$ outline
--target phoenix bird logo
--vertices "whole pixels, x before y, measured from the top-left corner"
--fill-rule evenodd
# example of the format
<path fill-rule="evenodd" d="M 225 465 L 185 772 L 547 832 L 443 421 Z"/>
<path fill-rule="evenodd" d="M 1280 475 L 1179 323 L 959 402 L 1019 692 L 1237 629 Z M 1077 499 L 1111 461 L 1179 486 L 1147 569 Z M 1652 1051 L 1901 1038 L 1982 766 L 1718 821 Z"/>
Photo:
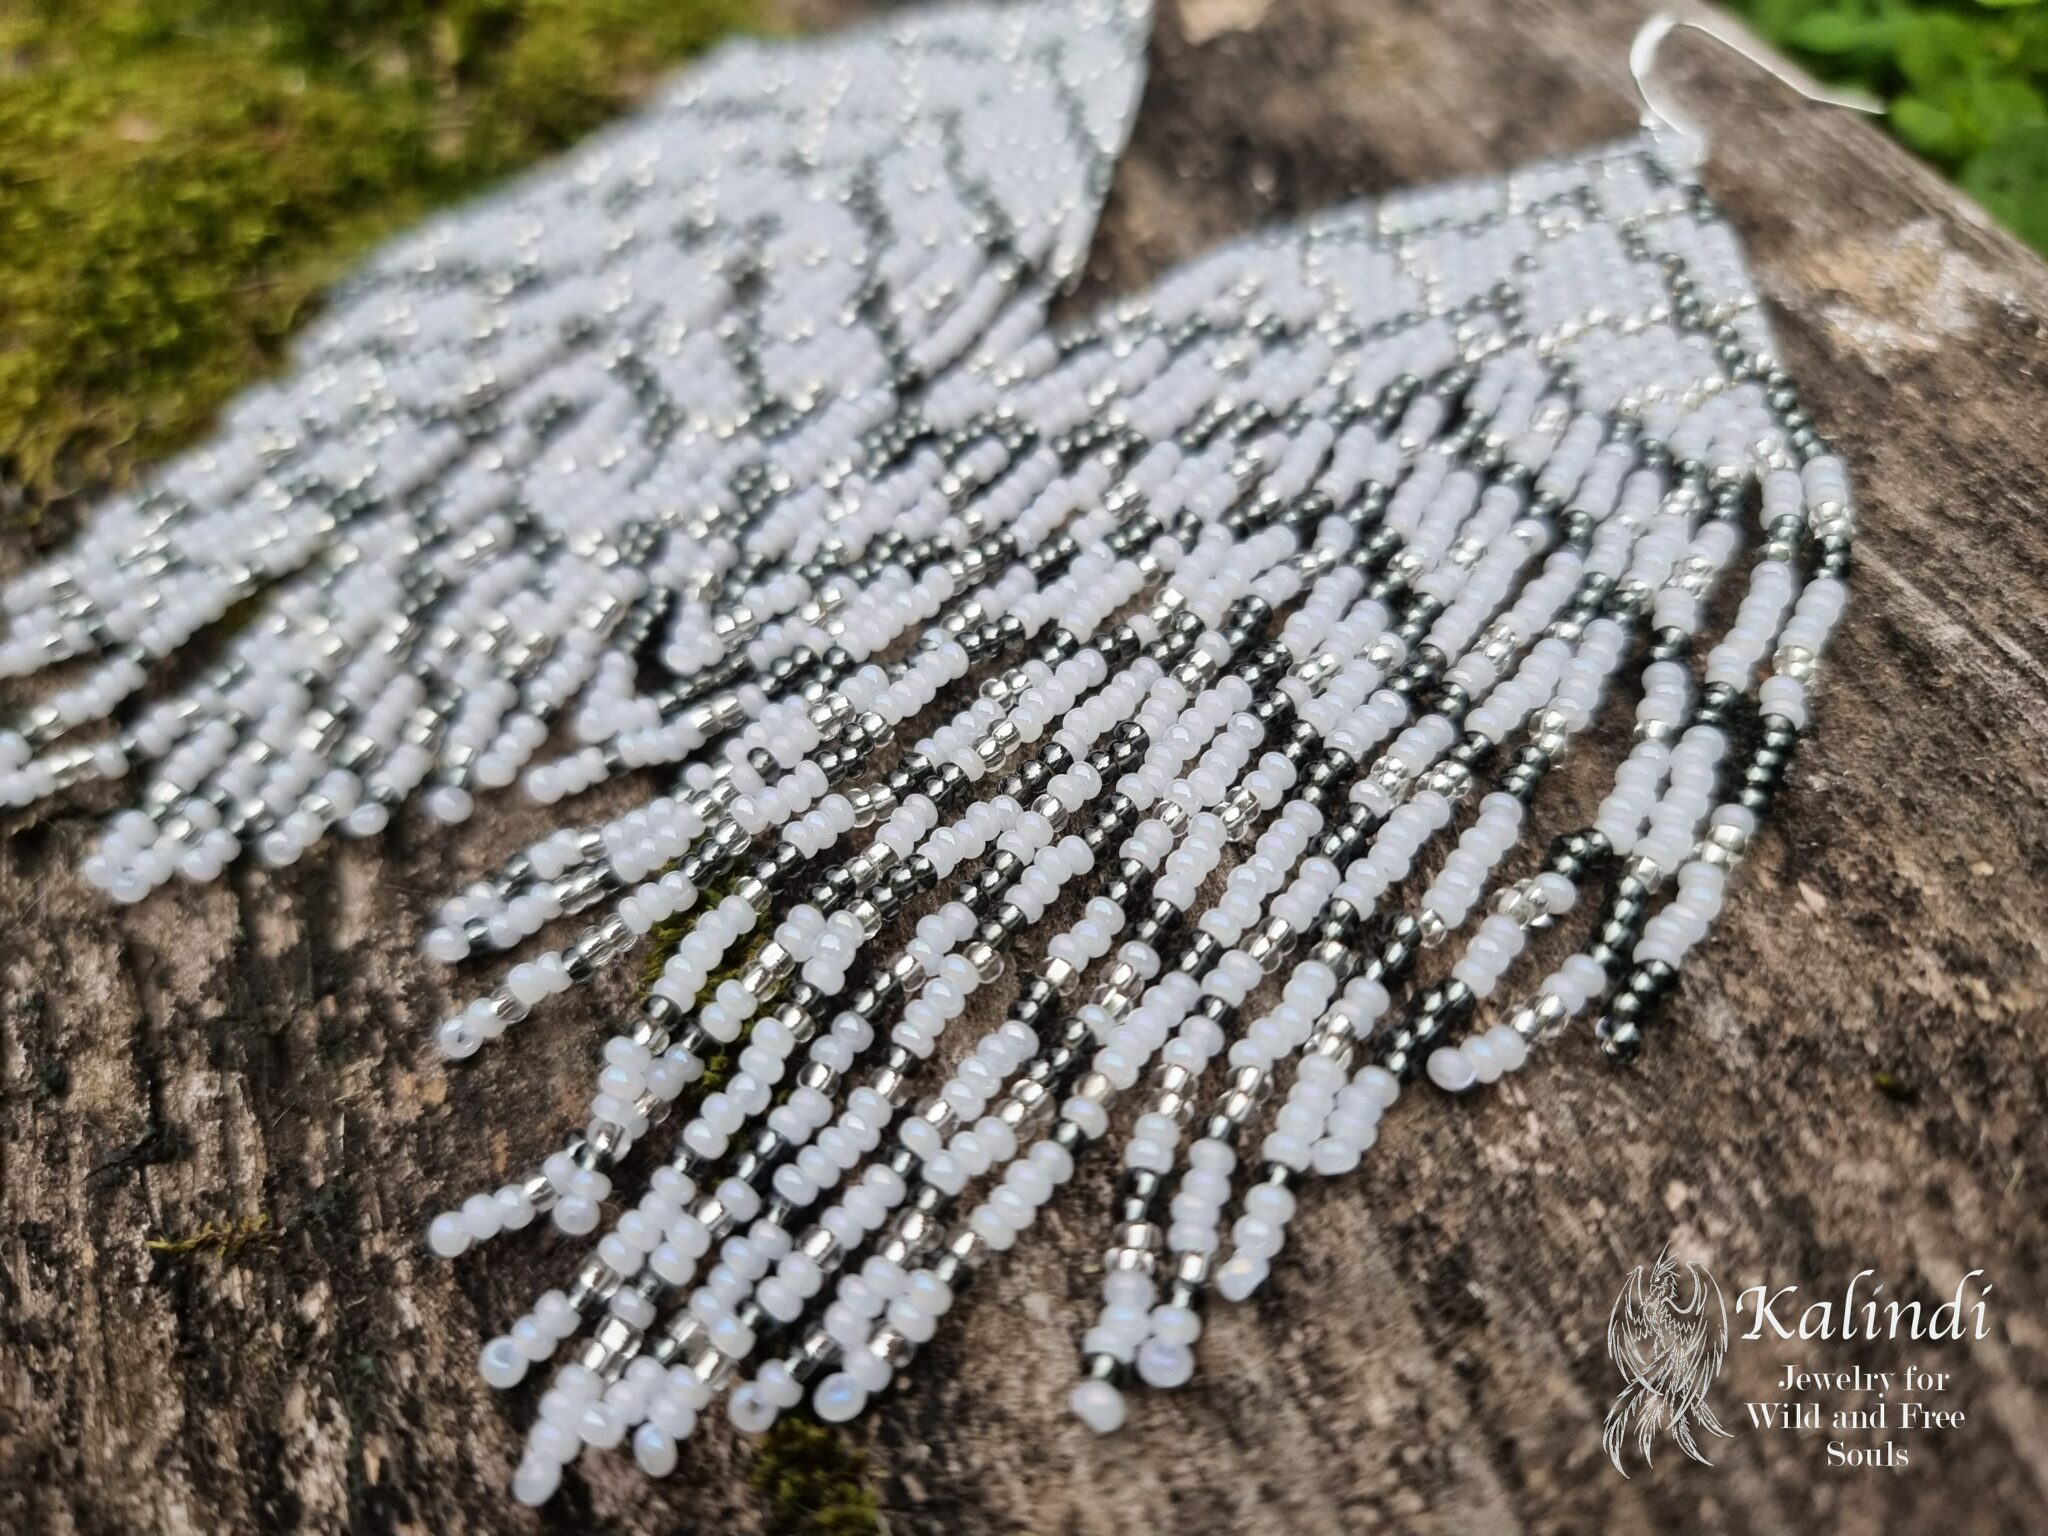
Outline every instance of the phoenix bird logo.
<path fill-rule="evenodd" d="M 1720 1286 L 1701 1264 L 1673 1262 L 1666 1249 L 1652 1265 L 1635 1267 L 1610 1313 L 1608 1352 L 1626 1382 L 1606 1417 L 1602 1444 L 1622 1476 L 1628 1476 L 1623 1456 L 1631 1439 L 1646 1466 L 1660 1432 L 1667 1434 L 1685 1454 L 1704 1465 L 1713 1465 L 1694 1441 L 1695 1428 L 1718 1437 L 1733 1438 L 1717 1421 L 1705 1395 L 1717 1377 L 1726 1353 L 1728 1322 Z"/>

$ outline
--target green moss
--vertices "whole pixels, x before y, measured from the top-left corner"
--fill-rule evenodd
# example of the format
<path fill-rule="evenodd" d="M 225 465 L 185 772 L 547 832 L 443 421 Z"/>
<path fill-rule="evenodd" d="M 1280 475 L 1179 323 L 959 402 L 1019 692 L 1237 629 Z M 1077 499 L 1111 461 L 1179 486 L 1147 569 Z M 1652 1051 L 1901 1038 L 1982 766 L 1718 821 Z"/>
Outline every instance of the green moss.
<path fill-rule="evenodd" d="M 664 67 L 754 17 L 754 0 L 45 0 L 0 11 L 0 360 L 0 503 L 25 512 L 124 480 L 138 463 L 193 439 L 228 396 L 281 361 L 286 341 L 322 290 L 372 244 L 441 203 L 565 145 L 641 95 Z"/>
<path fill-rule="evenodd" d="M 269 1225 L 267 1216 L 259 1215 L 230 1222 L 210 1222 L 190 1233 L 179 1237 L 163 1237 L 146 1240 L 145 1249 L 163 1259 L 178 1259 L 201 1253 L 217 1253 L 228 1259 L 239 1257 L 250 1245 L 270 1242 L 280 1234 Z"/>
<path fill-rule="evenodd" d="M 813 1423 L 783 1417 L 760 1443 L 750 1474 L 752 1485 L 765 1498 L 765 1528 L 770 1536 L 877 1536 L 886 1530 L 877 1499 L 865 1481 L 866 1458 L 834 1431 Z"/>

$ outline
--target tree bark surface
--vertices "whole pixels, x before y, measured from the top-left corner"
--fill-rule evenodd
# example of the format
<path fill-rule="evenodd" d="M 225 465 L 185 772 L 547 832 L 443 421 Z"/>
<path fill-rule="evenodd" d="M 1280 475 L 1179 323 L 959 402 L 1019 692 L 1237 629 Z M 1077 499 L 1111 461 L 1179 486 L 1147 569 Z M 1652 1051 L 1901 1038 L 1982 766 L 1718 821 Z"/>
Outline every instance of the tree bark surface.
<path fill-rule="evenodd" d="M 1313 1188 L 1272 1282 L 1248 1308 L 1215 1307 L 1189 1389 L 1135 1395 L 1126 1431 L 1097 1440 L 1062 1405 L 1098 1288 L 1113 1157 L 1099 1149 L 1064 1202 L 967 1297 L 901 1391 L 845 1434 L 894 1533 L 1705 1532 L 2048 1531 L 2048 1220 L 2043 1219 L 2048 973 L 2048 435 L 2048 269 L 1864 120 L 1812 107 L 1712 43 L 1670 41 L 1665 67 L 1716 135 L 1705 179 L 1741 233 L 1808 407 L 1851 465 L 1862 505 L 1855 592 L 1789 785 L 1643 1061 L 1618 1073 L 1569 1040 L 1500 1090 L 1395 1116 L 1358 1176 Z M 374 846 L 329 844 L 287 873 L 253 870 L 115 910 L 71 872 L 111 799 L 9 821 L 0 856 L 0 1530 L 30 1533 L 755 1532 L 776 1519 L 747 1480 L 753 1451 L 719 1423 L 660 1486 L 614 1457 L 582 1470 L 544 1514 L 512 1506 L 504 1491 L 537 1388 L 494 1394 L 475 1375 L 476 1349 L 570 1264 L 581 1245 L 513 1238 L 452 1266 L 424 1254 L 422 1224 L 454 1195 L 531 1166 L 582 1108 L 593 1046 L 632 1005 L 631 964 L 463 1070 L 443 1071 L 428 1034 L 485 973 L 427 965 L 415 948 L 430 903 L 547 824 L 505 795 L 453 837 L 408 818 Z M 1162 0 L 1149 87 L 1075 312 L 1227 237 L 1357 196 L 1505 169 L 1633 131 L 1626 49 L 1646 7 L 1620 0 Z M 1666 1246 L 1740 1289 L 1799 1285 L 1787 1317 L 1869 1269 L 1891 1297 L 1945 1300 L 1970 1270 L 1990 1283 L 1986 1337 L 1964 1343 L 1736 1339 L 1712 1401 L 1734 1436 L 1622 1479 L 1601 1453 L 1601 1421 L 1617 1388 L 1604 1331 L 1623 1278 Z M 1943 1392 L 1892 1391 L 1967 1416 L 1948 1431 L 1782 1433 L 1753 1428 L 1742 1407 L 1798 1369 L 1946 1372 Z M 1903 1469 L 1830 1466 L 1827 1440 L 1907 1450 Z M 1557 790 L 1587 809 L 1618 736 Z M 858 14 L 818 0 L 805 25 Z"/>

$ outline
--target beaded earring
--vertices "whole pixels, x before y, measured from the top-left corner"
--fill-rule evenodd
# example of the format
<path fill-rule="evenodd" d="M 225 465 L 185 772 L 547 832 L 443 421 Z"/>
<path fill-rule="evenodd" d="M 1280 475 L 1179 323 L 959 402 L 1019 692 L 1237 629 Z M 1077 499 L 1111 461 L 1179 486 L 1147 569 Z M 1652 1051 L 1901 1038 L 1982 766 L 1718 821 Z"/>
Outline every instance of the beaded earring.
<path fill-rule="evenodd" d="M 1137 97 L 1148 18 L 1146 0 L 1059 0 L 1036 6 L 954 5 L 812 43 L 739 42 L 720 49 L 642 114 L 591 141 L 570 162 L 427 225 L 371 260 L 299 345 L 295 372 L 237 402 L 217 439 L 99 510 L 63 556 L 0 587 L 0 678 L 68 664 L 73 678 L 0 732 L 0 806 L 23 806 L 87 779 L 145 778 L 83 869 L 119 901 L 135 901 L 175 875 L 207 881 L 245 851 L 287 865 L 333 829 L 373 836 L 412 798 L 443 823 L 467 819 L 478 793 L 511 785 L 561 724 L 584 746 L 525 777 L 544 801 L 628 768 L 676 762 L 767 709 L 767 687 L 832 680 L 919 615 L 924 570 L 953 529 L 942 504 L 865 501 L 848 477 L 914 398 L 934 409 L 1042 330 L 1048 298 L 1079 268 Z M 139 702 L 152 676 L 240 604 L 257 609 L 206 670 L 157 702 Z M 811 648 L 820 620 L 843 609 L 856 617 L 842 644 Z M 662 681 L 641 686 L 643 652 Z"/>
<path fill-rule="evenodd" d="M 1135 1089 L 1099 1318 L 1084 1334 L 1073 1411 L 1098 1431 L 1118 1426 L 1132 1382 L 1175 1388 L 1191 1378 L 1206 1298 L 1251 1295 L 1283 1244 L 1301 1179 L 1354 1170 L 1405 1086 L 1421 1076 L 1455 1094 L 1513 1072 L 1584 1013 L 1605 1056 L 1626 1061 L 1685 957 L 1705 936 L 1807 717 L 1807 682 L 1842 605 L 1852 523 L 1843 471 L 1797 406 L 1730 234 L 1666 139 L 1652 134 L 1584 156 L 1338 212 L 1202 259 L 1108 316 L 1020 354 L 941 435 L 944 453 L 877 460 L 872 483 L 940 486 L 964 523 L 1009 529 L 1021 578 L 1001 612 L 941 614 L 896 665 L 866 665 L 806 708 L 851 745 L 799 749 L 744 733 L 690 772 L 690 792 L 586 835 L 629 897 L 566 953 L 563 975 L 715 887 L 629 1032 L 609 1041 L 589 1124 L 531 1178 L 436 1218 L 429 1241 L 449 1253 L 550 1206 L 559 1227 L 594 1232 L 619 1159 L 718 1057 L 732 1066 L 574 1276 L 484 1349 L 485 1377 L 506 1387 L 586 1333 L 542 1396 L 514 1492 L 544 1499 L 582 1447 L 625 1444 L 658 1475 L 715 1400 L 748 1432 L 805 1402 L 827 1421 L 853 1416 L 930 1340 L 964 1288 L 1027 1230 Z M 1590 826 L 1562 830 L 1539 861 L 1522 853 L 1544 783 L 1626 671 L 1636 674 L 1636 736 Z M 1495 1011 L 1530 933 L 1585 911 L 1582 947 Z M 1701 614 L 1754 523 L 1763 535 L 1732 625 L 1705 644 Z M 518 970 L 472 1019 L 487 1034 L 554 985 L 538 961 Z M 913 721 L 929 732 L 885 768 L 867 755 Z M 999 1019 L 981 1004 L 1010 964 L 1023 973 Z M 969 1011 L 987 1022 L 964 1052 L 940 1048 Z M 517 878 L 477 900 L 519 901 Z"/>
<path fill-rule="evenodd" d="M 1519 1071 L 1584 1017 L 1601 1056 L 1631 1060 L 1784 778 L 1819 656 L 1844 607 L 1853 524 L 1844 468 L 1815 432 L 1780 365 L 1736 239 L 1696 182 L 1697 141 L 1662 116 L 1645 134 L 1586 154 L 1345 208 L 1202 257 L 1084 325 L 1048 335 L 991 301 L 986 320 L 828 455 L 764 449 L 702 483 L 733 486 L 730 508 L 607 551 L 555 609 L 512 588 L 597 538 L 523 544 L 553 504 L 529 489 L 503 521 L 517 576 L 421 589 L 407 614 L 423 653 L 450 654 L 431 702 L 475 769 L 429 795 L 512 778 L 570 699 L 587 744 L 526 778 L 548 800 L 630 767 L 683 763 L 675 789 L 616 819 L 553 834 L 444 906 L 426 948 L 441 961 L 514 946 L 571 912 L 588 925 L 438 1027 L 443 1052 L 467 1057 L 664 926 L 677 936 L 631 1025 L 604 1045 L 588 1119 L 530 1175 L 434 1217 L 426 1241 L 445 1257 L 538 1221 L 595 1243 L 480 1359 L 486 1380 L 507 1389 L 559 1354 L 512 1483 L 517 1499 L 542 1503 L 584 1448 L 622 1448 L 663 1476 L 712 1405 L 749 1433 L 800 1407 L 844 1421 L 891 1382 L 1104 1139 L 1121 1147 L 1100 1314 L 1081 1336 L 1072 1411 L 1100 1432 L 1120 1425 L 1133 1387 L 1186 1384 L 1210 1300 L 1242 1301 L 1268 1277 L 1306 1183 L 1353 1172 L 1412 1083 L 1460 1094 Z M 1592 818 L 1535 850 L 1546 782 L 1617 696 L 1633 699 L 1634 733 Z M 385 622 L 393 594 L 347 587 L 355 562 L 281 600 L 288 625 L 315 611 Z M 569 612 L 599 614 L 582 669 L 501 671 Z M 1130 68 L 1062 120 L 1122 124 Z M 331 674 L 412 649 L 333 632 Z M 1750 538 L 1747 587 L 1715 635 L 1705 616 Z M 108 867 L 130 880 L 165 823 L 123 835 Z M 635 1154 L 678 1110 L 687 1118 L 658 1163 Z M 42 613 L 82 602 L 85 587 L 44 581 Z"/>

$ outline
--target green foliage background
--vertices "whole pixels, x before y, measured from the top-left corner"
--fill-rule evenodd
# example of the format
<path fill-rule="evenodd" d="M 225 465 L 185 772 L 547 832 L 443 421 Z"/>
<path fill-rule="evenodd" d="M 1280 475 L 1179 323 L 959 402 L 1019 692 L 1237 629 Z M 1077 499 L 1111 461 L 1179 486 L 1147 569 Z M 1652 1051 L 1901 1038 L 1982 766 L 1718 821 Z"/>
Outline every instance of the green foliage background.
<path fill-rule="evenodd" d="M 227 396 L 280 361 L 287 336 L 319 291 L 381 237 L 582 135 L 643 92 L 667 66 L 755 17 L 754 0 L 0 0 L 0 514 L 33 514 L 53 502 L 120 482 L 138 462 L 193 438 Z"/>
<path fill-rule="evenodd" d="M 1827 79 L 1860 85 L 1887 101 L 1889 125 L 1898 136 L 1949 174 L 2021 239 L 2048 256 L 2048 0 L 1732 0 L 1760 32 Z"/>

